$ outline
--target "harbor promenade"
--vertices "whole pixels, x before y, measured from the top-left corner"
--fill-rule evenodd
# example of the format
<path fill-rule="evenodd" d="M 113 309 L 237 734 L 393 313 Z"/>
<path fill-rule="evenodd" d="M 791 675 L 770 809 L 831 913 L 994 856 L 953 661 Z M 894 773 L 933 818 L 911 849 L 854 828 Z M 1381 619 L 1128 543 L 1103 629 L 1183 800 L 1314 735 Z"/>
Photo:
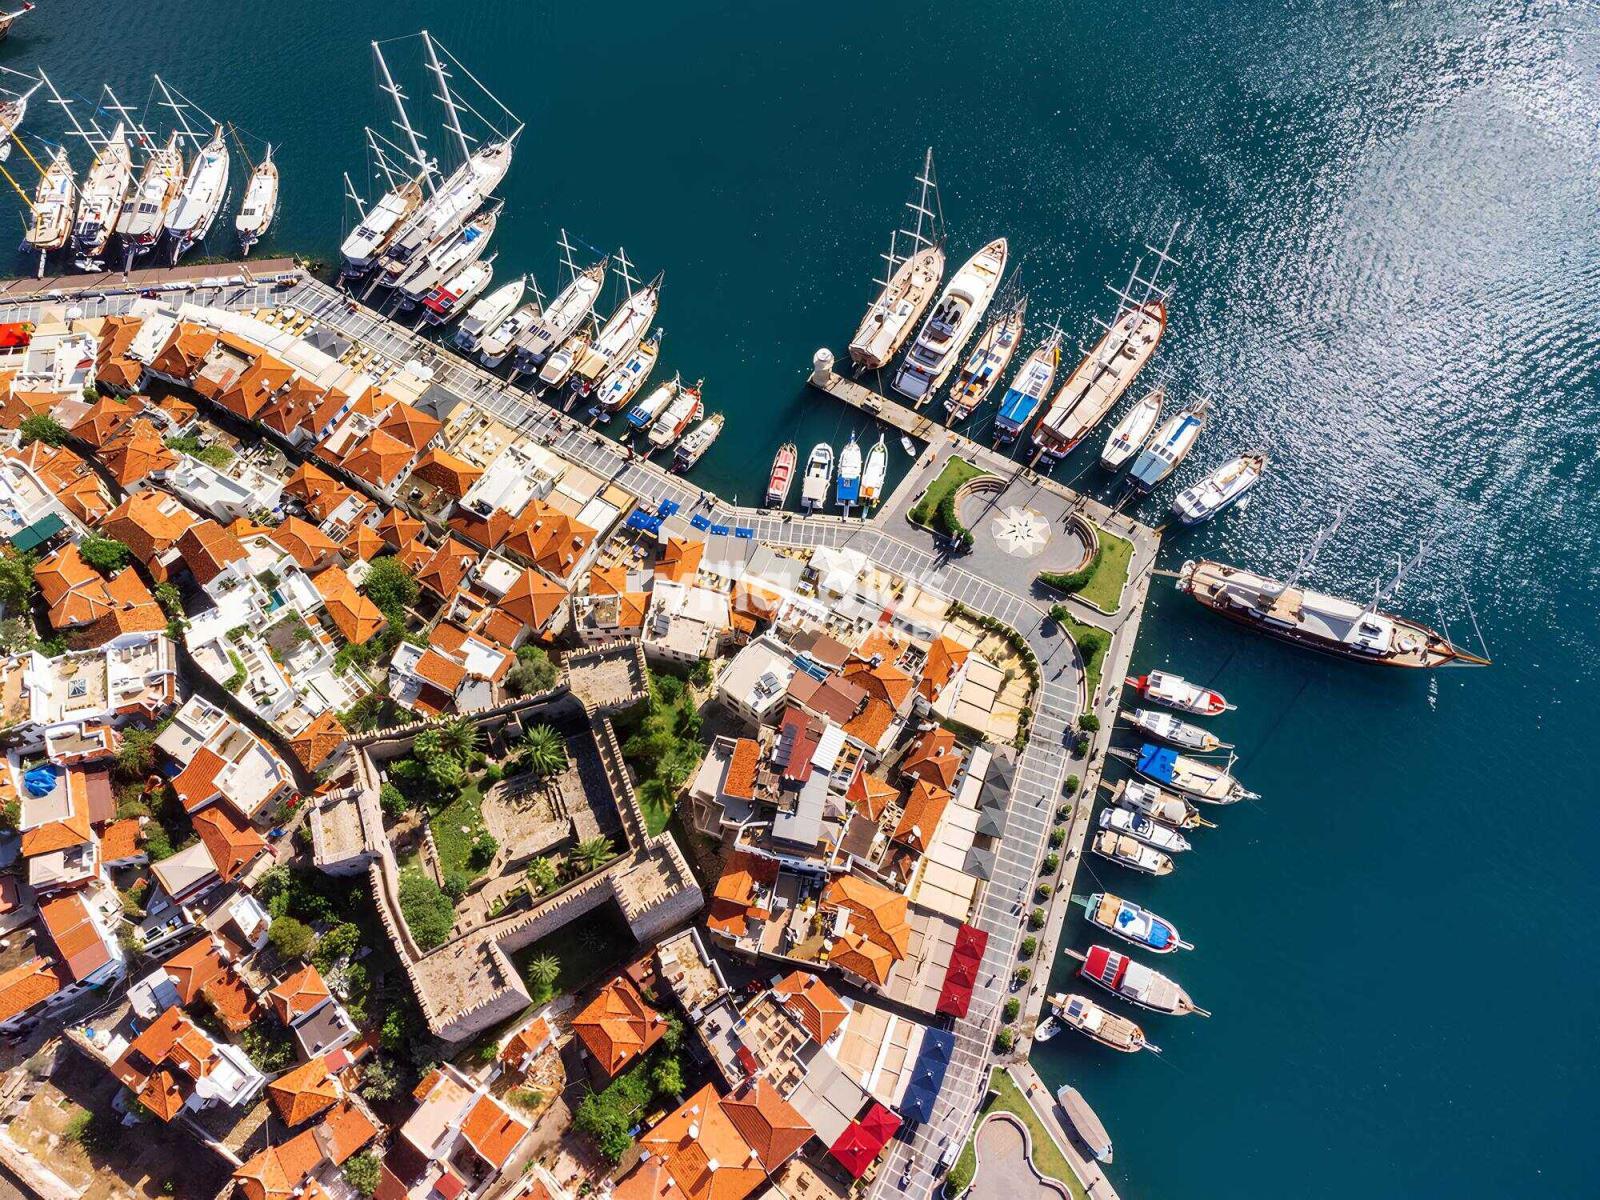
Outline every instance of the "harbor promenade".
<path fill-rule="evenodd" d="M 669 500 L 678 506 L 663 532 L 707 541 L 707 558 L 741 560 L 757 542 L 793 547 L 850 546 L 881 567 L 1013 628 L 1025 639 L 1039 661 L 1040 683 L 1029 740 L 1018 756 L 1005 834 L 972 923 L 989 935 L 988 949 L 967 1017 L 952 1023 L 956 1046 L 934 1118 L 892 1145 L 880 1165 L 871 1195 L 901 1194 L 920 1200 L 938 1187 L 937 1160 L 951 1142 L 965 1140 L 994 1064 L 1020 1055 L 996 1055 L 994 1039 L 1025 930 L 1018 915 L 1030 907 L 1065 778 L 1076 773 L 1082 781 L 1046 926 L 1040 932 L 1019 1030 L 1030 1029 L 1044 998 L 1052 958 L 1088 825 L 1087 815 L 1115 713 L 1116 688 L 1130 658 L 1159 540 L 1158 534 L 1034 473 L 939 425 L 922 426 L 928 449 L 875 517 L 801 516 L 729 503 L 658 467 L 507 382 L 366 308 L 354 305 L 348 295 L 303 273 L 221 264 L 180 276 L 148 271 L 137 283 L 122 277 L 66 276 L 48 290 L 0 284 L 0 320 L 38 320 L 68 305 L 84 318 L 126 311 L 144 290 L 181 284 L 162 298 L 244 311 L 292 308 L 393 364 L 415 363 L 455 402 L 471 404 L 624 488 L 652 509 Z M 1065 602 L 1075 616 L 1111 634 L 1097 695 L 1088 697 L 1078 649 L 1047 614 L 1063 598 L 1040 587 L 1018 561 L 1007 572 L 981 568 L 986 550 L 975 549 L 973 570 L 936 547 L 931 533 L 907 521 L 904 511 L 954 452 L 992 470 L 1009 470 L 1012 484 L 1053 499 L 1051 520 L 1065 523 L 1070 509 L 1106 525 L 1135 545 L 1129 576 L 1117 613 L 1109 616 L 1074 598 Z M 1086 761 L 1073 755 L 1077 717 L 1094 710 L 1102 722 Z M 751 535 L 702 533 L 690 523 L 695 516 Z M 1094 1196 L 1113 1196 L 1101 1175 Z M 1063 1149 L 1072 1157 L 1075 1148 L 1063 1130 Z M 1058 1129 L 1058 1117 L 1040 1113 Z"/>

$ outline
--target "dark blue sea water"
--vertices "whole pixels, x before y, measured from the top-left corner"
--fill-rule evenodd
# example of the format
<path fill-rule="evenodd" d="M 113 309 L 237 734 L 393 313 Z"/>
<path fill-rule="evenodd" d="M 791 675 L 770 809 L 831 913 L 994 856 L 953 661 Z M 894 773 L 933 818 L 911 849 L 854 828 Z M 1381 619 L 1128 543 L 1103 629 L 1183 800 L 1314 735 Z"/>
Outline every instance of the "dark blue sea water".
<path fill-rule="evenodd" d="M 45 0 L 0 50 L 0 63 L 45 66 L 63 89 L 90 95 L 104 79 L 137 107 L 157 69 L 202 106 L 283 147 L 284 215 L 263 248 L 332 257 L 341 235 L 341 171 L 361 167 L 360 125 L 386 122 L 365 44 L 429 26 L 528 122 L 497 239 L 502 265 L 553 281 L 558 227 L 596 248 L 624 244 L 645 272 L 666 269 L 664 368 L 706 379 L 707 404 L 729 413 L 729 429 L 699 470 L 707 485 L 749 498 L 779 440 L 844 439 L 854 419 L 801 386 L 814 347 L 843 348 L 866 300 L 875 259 L 925 145 L 935 145 L 955 258 L 1003 232 L 1023 266 L 1034 322 L 1057 319 L 1082 342 L 1144 240 L 1186 225 L 1163 363 L 1176 395 L 1212 394 L 1215 419 L 1176 484 L 1248 445 L 1272 454 L 1272 471 L 1249 510 L 1167 543 L 1165 566 L 1200 552 L 1282 571 L 1337 503 L 1349 511 L 1314 578 L 1362 597 L 1399 552 L 1429 533 L 1441 539 L 1396 603 L 1463 633 L 1470 595 L 1497 663 L 1491 670 L 1404 678 L 1309 658 L 1232 630 L 1159 585 L 1135 665 L 1168 665 L 1223 688 L 1240 709 L 1217 723 L 1242 754 L 1238 772 L 1264 798 L 1223 812 L 1171 879 L 1142 883 L 1104 868 L 1103 882 L 1175 919 L 1199 949 L 1168 964 L 1214 1018 L 1146 1022 L 1166 1056 L 1123 1059 L 1062 1037 L 1039 1053 L 1045 1078 L 1078 1083 L 1114 1133 L 1117 1183 L 1127 1196 L 1594 1196 L 1600 1189 L 1597 1112 L 1596 787 L 1597 366 L 1600 359 L 1600 16 L 1592 4 L 1432 2 L 1101 4 L 1031 0 L 566 5 L 373 3 L 256 5 Z M 413 47 L 399 46 L 413 94 L 426 96 Z M 1158 521 L 1172 484 L 1142 514 Z"/>

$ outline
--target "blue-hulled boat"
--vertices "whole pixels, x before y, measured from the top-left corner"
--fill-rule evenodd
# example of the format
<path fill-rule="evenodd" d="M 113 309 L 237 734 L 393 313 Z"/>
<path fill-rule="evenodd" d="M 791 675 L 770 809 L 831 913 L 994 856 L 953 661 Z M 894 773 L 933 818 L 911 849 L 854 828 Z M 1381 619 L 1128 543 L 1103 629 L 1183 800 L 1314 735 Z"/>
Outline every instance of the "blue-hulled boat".
<path fill-rule="evenodd" d="M 1000 403 L 994 427 L 994 440 L 1000 444 L 1014 442 L 1031 423 L 1052 386 L 1059 360 L 1060 332 L 1052 331 L 1051 335 L 1033 351 L 1014 377 Z"/>
<path fill-rule="evenodd" d="M 1074 897 L 1074 901 L 1084 907 L 1089 922 L 1126 941 L 1159 954 L 1171 953 L 1181 949 L 1193 949 L 1192 945 L 1182 940 L 1175 925 L 1134 903 L 1108 893 L 1097 893 L 1085 898 Z"/>

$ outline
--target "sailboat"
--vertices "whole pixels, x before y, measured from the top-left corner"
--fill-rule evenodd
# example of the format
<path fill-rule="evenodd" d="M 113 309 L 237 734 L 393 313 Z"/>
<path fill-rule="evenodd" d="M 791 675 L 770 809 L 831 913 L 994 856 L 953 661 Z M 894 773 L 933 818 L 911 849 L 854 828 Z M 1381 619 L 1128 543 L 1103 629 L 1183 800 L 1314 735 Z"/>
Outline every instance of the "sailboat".
<path fill-rule="evenodd" d="M 423 202 L 428 171 L 425 166 L 413 177 L 396 178 L 388 169 L 387 161 L 372 131 L 367 129 L 368 139 L 378 164 L 388 176 L 389 188 L 377 202 L 367 207 L 356 194 L 354 187 L 346 175 L 347 194 L 361 209 L 360 220 L 341 245 L 341 276 L 347 279 L 359 278 L 369 272 Z"/>
<path fill-rule="evenodd" d="M 798 460 L 798 451 L 794 442 L 786 442 L 780 447 L 775 456 L 769 477 L 769 482 L 765 499 L 768 507 L 781 507 L 786 501 L 791 489 Z"/>
<path fill-rule="evenodd" d="M 1150 781 L 1173 789 L 1202 803 L 1229 804 L 1245 799 L 1257 799 L 1257 794 L 1249 791 L 1229 772 L 1234 760 L 1232 755 L 1225 765 L 1194 757 L 1181 755 L 1175 750 L 1145 742 L 1134 756 L 1123 750 L 1110 751 L 1115 756 L 1131 760 L 1137 773 Z"/>
<path fill-rule="evenodd" d="M 1163 876 L 1173 873 L 1174 864 L 1168 855 L 1130 836 L 1103 829 L 1092 839 L 1091 848 L 1097 855 L 1140 872 L 1157 876 Z"/>
<path fill-rule="evenodd" d="M 671 468 L 675 472 L 684 472 L 694 467 L 720 435 L 726 420 L 721 412 L 712 414 L 686 434 L 677 446 Z"/>
<path fill-rule="evenodd" d="M 847 509 L 859 501 L 863 458 L 859 444 L 853 431 L 839 455 L 836 494 L 836 503 Z"/>
<path fill-rule="evenodd" d="M 234 220 L 242 251 L 247 254 L 270 226 L 276 215 L 279 189 L 279 169 L 272 157 L 272 147 L 268 144 L 262 162 L 255 167 L 251 174 L 240 210 Z"/>
<path fill-rule="evenodd" d="M 81 264 L 97 262 L 104 253 L 132 181 L 132 158 L 124 124 L 119 121 L 111 135 L 100 148 L 84 180 L 72 237 L 72 248 Z"/>
<path fill-rule="evenodd" d="M 466 268 L 479 260 L 485 252 L 496 228 L 501 205 L 495 204 L 479 213 L 457 231 L 451 238 L 417 261 L 394 282 L 393 291 L 402 311 L 413 308 L 436 289 L 444 285 Z"/>
<path fill-rule="evenodd" d="M 545 309 L 540 319 L 519 339 L 514 351 L 513 369 L 520 374 L 535 372 L 556 348 L 576 331 L 589 315 L 603 286 L 609 261 L 606 257 L 580 272 L 573 260 L 573 248 L 563 229 L 561 236 L 564 263 L 569 273 L 570 282 Z"/>
<path fill-rule="evenodd" d="M 499 366 L 510 353 L 517 338 L 537 321 L 542 311 L 542 305 L 538 297 L 537 283 L 533 283 L 536 300 L 522 305 L 483 336 L 477 347 L 478 357 L 483 364 L 491 369 Z"/>
<path fill-rule="evenodd" d="M 632 292 L 626 253 L 619 249 L 617 273 L 630 288 L 627 298 L 604 324 L 576 362 L 574 369 L 574 390 L 580 397 L 589 395 L 614 362 L 634 349 L 650 328 L 659 310 L 660 294 L 664 273 L 660 273 L 642 289 Z"/>
<path fill-rule="evenodd" d="M 526 290 L 526 276 L 520 276 L 495 289 L 472 304 L 452 340 L 455 347 L 469 354 L 480 348 L 483 339 L 490 330 L 497 328 L 516 311 Z"/>
<path fill-rule="evenodd" d="M 658 329 L 649 337 L 644 339 L 624 361 L 611 369 L 602 380 L 596 393 L 596 405 L 604 414 L 614 414 L 627 404 L 649 376 L 659 356 L 662 332 Z"/>
<path fill-rule="evenodd" d="M 7 11 L 0 11 L 0 41 L 6 40 L 15 21 L 20 17 L 33 10 L 35 6 L 28 0 L 24 0 L 20 8 Z"/>
<path fill-rule="evenodd" d="M 150 252 L 160 242 L 167 214 L 181 192 L 185 178 L 185 164 L 178 133 L 174 130 L 163 147 L 151 152 L 141 172 L 138 182 L 127 195 L 117 219 L 115 232 L 120 238 L 126 254 L 137 256 Z"/>
<path fill-rule="evenodd" d="M 1101 467 L 1115 472 L 1144 447 L 1156 426 L 1164 401 L 1164 388 L 1157 386 L 1147 393 L 1126 413 L 1113 429 L 1100 456 Z"/>
<path fill-rule="evenodd" d="M 828 485 L 832 477 L 834 465 L 834 452 L 827 442 L 816 444 L 808 458 L 802 482 L 802 505 L 808 513 L 825 504 Z"/>
<path fill-rule="evenodd" d="M 9 158 L 12 138 L 25 118 L 31 96 L 43 83 L 43 79 L 18 96 L 0 99 L 0 162 Z M 0 14 L 0 39 L 4 38 L 12 20 L 21 13 Z"/>
<path fill-rule="evenodd" d="M 1009 310 L 994 320 L 980 338 L 958 376 L 944 404 L 951 423 L 966 419 L 987 397 L 1001 377 L 1020 343 L 1027 300 L 1024 296 Z"/>
<path fill-rule="evenodd" d="M 1185 796 L 1165 791 L 1153 784 L 1139 780 L 1120 780 L 1113 790 L 1110 803 L 1150 816 L 1158 821 L 1178 829 L 1189 829 L 1199 827 L 1214 827 L 1213 823 L 1203 818 L 1195 804 Z"/>
<path fill-rule="evenodd" d="M 983 317 L 1004 274 L 1008 256 L 1007 240 L 1003 237 L 993 240 L 970 258 L 950 280 L 924 322 L 892 385 L 896 391 L 914 401 L 919 408 L 942 384 L 954 368 L 961 349 Z"/>
<path fill-rule="evenodd" d="M 1159 267 L 1174 261 L 1168 252 L 1178 229 L 1175 225 L 1164 249 L 1147 248 L 1159 259 L 1156 273 L 1148 281 L 1140 275 L 1143 259 L 1136 263 L 1126 287 L 1114 290 L 1120 303 L 1112 322 L 1102 324 L 1104 334 L 1067 378 L 1032 434 L 1037 453 L 1049 463 L 1063 459 L 1104 419 L 1155 352 L 1166 327 L 1168 291 L 1158 287 Z M 1142 291 L 1136 296 L 1132 289 L 1142 284 Z"/>
<path fill-rule="evenodd" d="M 916 215 L 912 230 L 893 230 L 889 250 L 884 256 L 886 271 L 878 296 L 867 311 L 849 346 L 850 356 L 859 369 L 881 369 L 894 357 L 936 293 L 945 262 L 936 208 L 929 208 L 930 198 L 937 207 L 937 189 L 933 169 L 932 147 L 926 151 L 924 168 L 917 180 L 922 189 L 918 200 L 905 206 Z"/>
<path fill-rule="evenodd" d="M 588 322 L 545 358 L 536 376 L 538 388 L 558 388 L 566 382 L 579 358 L 588 352 L 593 337 L 592 326 Z M 569 396 L 567 403 L 568 408 L 574 397 Z"/>
<path fill-rule="evenodd" d="M 179 196 L 166 215 L 165 230 L 172 243 L 171 261 L 174 266 L 186 251 L 206 237 L 225 200 L 229 180 L 230 156 L 221 125 L 217 123 L 212 136 L 193 161 Z"/>
<path fill-rule="evenodd" d="M 25 244 L 39 251 L 41 274 L 45 255 L 64 246 L 71 235 L 77 196 L 74 174 L 65 147 L 58 147 L 36 188 L 32 210 L 32 221 L 25 235 Z"/>
<path fill-rule="evenodd" d="M 875 505 L 881 498 L 887 472 L 887 451 L 885 435 L 881 434 L 879 438 L 867 454 L 862 476 L 860 495 L 861 501 L 867 505 Z"/>
<path fill-rule="evenodd" d="M 1128 483 L 1136 492 L 1147 493 L 1169 476 L 1191 451 L 1206 423 L 1207 403 L 1202 399 L 1167 421 L 1158 429 L 1153 439 L 1140 453 L 1129 472 Z"/>
<path fill-rule="evenodd" d="M 1267 464 L 1267 455 L 1259 452 L 1251 452 L 1235 458 L 1216 468 L 1197 484 L 1183 490 L 1172 502 L 1172 511 L 1184 525 L 1194 525 L 1207 520 L 1239 501 L 1259 482 Z"/>
<path fill-rule="evenodd" d="M 1144 1049 L 1158 1049 L 1147 1041 L 1141 1028 L 1135 1023 L 1098 1005 L 1087 997 L 1077 994 L 1057 993 L 1049 996 L 1048 1001 L 1056 1018 L 1065 1025 L 1112 1049 L 1127 1053 L 1137 1052 Z"/>
<path fill-rule="evenodd" d="M 461 314 L 487 287 L 492 280 L 495 255 L 469 263 L 421 299 L 422 320 L 425 325 L 444 324 Z"/>
<path fill-rule="evenodd" d="M 1128 676 L 1124 682 L 1147 700 L 1176 710 L 1204 716 L 1213 716 L 1234 708 L 1221 693 L 1192 683 L 1174 673 L 1163 671 L 1153 671 L 1141 676 Z"/>
<path fill-rule="evenodd" d="M 993 431 L 996 444 L 1008 444 L 1015 441 L 1029 426 L 1052 385 L 1059 361 L 1061 337 L 1059 329 L 1055 329 L 1034 350 L 1016 374 L 1001 400 Z"/>

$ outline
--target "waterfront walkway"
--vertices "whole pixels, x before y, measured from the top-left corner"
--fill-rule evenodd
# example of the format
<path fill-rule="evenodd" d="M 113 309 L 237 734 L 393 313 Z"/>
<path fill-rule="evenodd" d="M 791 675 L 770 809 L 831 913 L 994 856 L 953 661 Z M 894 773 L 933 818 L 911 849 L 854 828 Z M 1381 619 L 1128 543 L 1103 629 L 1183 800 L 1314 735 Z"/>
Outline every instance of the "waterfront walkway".
<path fill-rule="evenodd" d="M 1071 755 L 1075 723 L 1087 700 L 1102 718 L 1088 764 L 1100 763 L 1113 722 L 1117 681 L 1127 668 L 1159 536 L 1050 481 L 1046 490 L 1133 540 L 1135 551 L 1121 610 L 1111 618 L 1074 599 L 1068 608 L 1112 634 L 1099 695 L 1085 698 L 1082 665 L 1074 645 L 1046 615 L 1057 597 L 1035 591 L 1025 568 L 992 579 L 964 568 L 935 549 L 931 535 L 903 519 L 905 499 L 930 483 L 948 454 L 1000 457 L 941 427 L 930 427 L 931 446 L 877 518 L 803 517 L 732 505 L 647 461 L 499 378 L 365 308 L 352 307 L 348 295 L 309 277 L 271 281 L 222 264 L 167 298 L 240 310 L 291 305 L 394 363 L 417 361 L 432 369 L 434 383 L 640 497 L 651 508 L 668 499 L 680 507 L 664 531 L 698 538 L 689 518 L 701 514 L 715 524 L 752 529 L 755 540 L 796 547 L 849 546 L 889 570 L 1018 630 L 1038 657 L 1041 679 L 1029 741 L 1019 756 L 1006 827 L 993 874 L 971 919 L 990 939 L 967 1017 L 952 1024 L 957 1044 L 933 1120 L 919 1126 L 909 1141 L 895 1140 L 880 1166 L 872 1195 L 900 1194 L 918 1200 L 934 1192 L 937 1162 L 948 1143 L 965 1139 L 986 1087 L 1000 1011 L 1025 930 L 1020 915 L 1030 907 L 1063 781 L 1070 772 L 1083 775 L 1081 797 L 1091 797 L 1098 773 Z M 1077 807 L 1049 917 L 1031 966 L 1035 975 L 1025 996 L 1024 1022 L 1038 1013 L 1088 822 L 1086 798 Z M 70 301 L 86 318 L 128 309 L 141 290 L 114 277 L 116 286 L 83 287 Z M 0 284 L 0 320 L 38 320 L 47 306 L 38 296 L 11 295 Z M 731 536 L 724 545 L 707 544 L 708 557 L 743 555 Z M 74 280 L 70 276 L 58 283 L 54 302 Z M 911 1182 L 900 1186 L 909 1159 Z"/>

